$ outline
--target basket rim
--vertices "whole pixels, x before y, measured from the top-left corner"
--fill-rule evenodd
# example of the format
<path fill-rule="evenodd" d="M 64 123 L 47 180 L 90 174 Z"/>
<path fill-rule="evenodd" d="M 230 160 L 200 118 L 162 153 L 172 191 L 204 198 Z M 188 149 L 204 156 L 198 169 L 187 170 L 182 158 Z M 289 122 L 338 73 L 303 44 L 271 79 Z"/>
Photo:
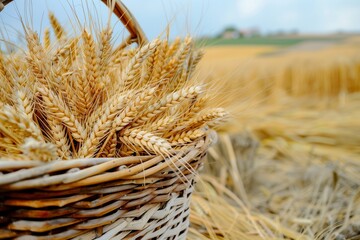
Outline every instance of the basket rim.
<path fill-rule="evenodd" d="M 172 165 L 178 167 L 182 165 L 186 165 L 194 158 L 206 152 L 206 151 L 215 138 L 216 133 L 211 129 L 204 137 L 197 140 L 194 144 L 189 146 L 184 149 L 172 152 L 171 156 L 158 156 L 154 155 L 142 156 L 136 156 L 116 158 L 89 158 L 65 160 L 57 160 L 47 163 L 36 161 L 31 162 L 31 160 L 25 162 L 21 164 L 21 160 L 0 160 L 0 171 L 6 170 L 11 172 L 0 175 L 0 191 L 18 190 L 36 188 L 48 188 L 55 191 L 88 186 L 122 179 L 127 180 L 143 179 Z M 109 172 L 110 169 L 118 168 L 117 171 Z M 127 165 L 133 165 L 128 168 Z"/>

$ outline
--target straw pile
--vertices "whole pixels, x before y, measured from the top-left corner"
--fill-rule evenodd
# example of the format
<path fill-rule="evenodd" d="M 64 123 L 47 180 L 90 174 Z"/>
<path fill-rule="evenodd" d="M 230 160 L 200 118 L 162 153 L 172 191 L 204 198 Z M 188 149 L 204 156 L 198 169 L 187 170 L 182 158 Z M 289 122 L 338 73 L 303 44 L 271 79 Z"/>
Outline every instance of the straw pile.
<path fill-rule="evenodd" d="M 170 45 L 167 40 L 156 39 L 147 44 L 134 48 L 124 44 L 113 46 L 112 29 L 107 27 L 100 31 L 90 31 L 84 28 L 78 36 L 68 36 L 53 14 L 49 14 L 55 40 L 50 37 L 51 32 L 46 30 L 42 42 L 37 33 L 28 28 L 24 29 L 28 48 L 11 55 L 0 54 L 0 159 L 49 161 L 60 159 L 103 157 L 121 157 L 135 155 L 153 154 L 165 156 L 190 144 L 197 139 L 204 136 L 211 126 L 227 116 L 227 112 L 221 108 L 208 108 L 204 85 L 194 80 L 193 73 L 203 53 L 194 48 L 192 39 L 177 40 Z"/>
<path fill-rule="evenodd" d="M 193 238 L 208 239 L 360 239 L 360 165 L 359 110 L 360 98 L 358 86 L 360 79 L 358 70 L 360 53 L 353 44 L 357 40 L 350 40 L 340 45 L 312 53 L 290 53 L 280 56 L 260 57 L 249 62 L 260 64 L 252 68 L 265 70 L 252 73 L 256 74 L 269 73 L 268 77 L 260 78 L 253 75 L 252 81 L 236 91 L 243 93 L 236 95 L 228 94 L 225 102 L 234 103 L 233 108 L 240 112 L 234 125 L 226 129 L 231 132 L 220 136 L 218 144 L 211 149 L 205 171 L 192 204 L 192 226 L 190 233 Z M 223 85 L 228 91 L 244 81 L 245 72 L 236 72 Z M 284 74 L 290 68 L 297 75 L 287 76 L 288 83 Z M 221 75 L 220 67 L 218 72 L 213 72 L 212 80 Z M 269 62 L 282 63 L 276 67 Z M 260 63 L 269 63 L 268 67 Z M 250 95 L 256 96 L 249 100 Z M 261 81 L 265 83 L 257 85 Z"/>
<path fill-rule="evenodd" d="M 344 103 L 348 94 L 355 93 L 360 91 L 359 79 L 360 53 L 358 46 L 360 39 L 354 38 L 346 39 L 339 43 L 322 48 L 302 51 L 296 49 L 289 51 L 282 49 L 268 49 L 264 47 L 260 48 L 262 56 L 257 56 L 248 53 L 244 47 L 238 48 L 237 46 L 229 47 L 228 51 L 236 53 L 232 56 L 227 56 L 231 53 L 225 52 L 223 56 L 217 49 L 211 49 L 210 53 L 219 55 L 216 59 L 211 56 L 200 63 L 200 76 L 212 84 L 217 86 L 219 91 L 225 93 L 221 98 L 216 100 L 221 102 L 227 106 L 232 105 L 235 113 L 239 111 L 239 105 L 243 106 L 240 110 L 258 105 L 260 102 L 275 103 L 280 100 L 285 96 L 300 98 L 310 97 L 317 101 L 328 101 L 332 102 L 336 99 Z"/>

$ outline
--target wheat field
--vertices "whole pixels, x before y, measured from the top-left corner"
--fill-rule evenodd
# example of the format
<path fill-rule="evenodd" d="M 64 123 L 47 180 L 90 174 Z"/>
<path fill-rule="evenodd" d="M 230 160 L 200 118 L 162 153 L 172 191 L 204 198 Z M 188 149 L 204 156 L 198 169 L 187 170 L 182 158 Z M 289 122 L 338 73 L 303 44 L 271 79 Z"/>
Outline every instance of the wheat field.
<path fill-rule="evenodd" d="M 248 52 L 241 47 L 233 46 L 233 56 L 219 52 L 216 65 L 213 56 L 214 49 L 208 48 L 210 58 L 205 54 L 199 73 L 210 82 L 209 86 L 216 86 L 223 94 L 213 102 L 228 106 L 234 119 L 222 131 L 217 144 L 209 152 L 209 157 L 193 202 L 193 225 L 190 234 L 195 239 L 360 239 L 360 233 L 360 147 L 360 125 L 359 121 L 360 87 L 360 53 L 358 37 L 351 37 L 342 42 L 311 51 L 300 51 L 296 49 L 261 48 L 257 53 L 250 47 Z M 206 71 L 211 66 L 212 72 Z"/>

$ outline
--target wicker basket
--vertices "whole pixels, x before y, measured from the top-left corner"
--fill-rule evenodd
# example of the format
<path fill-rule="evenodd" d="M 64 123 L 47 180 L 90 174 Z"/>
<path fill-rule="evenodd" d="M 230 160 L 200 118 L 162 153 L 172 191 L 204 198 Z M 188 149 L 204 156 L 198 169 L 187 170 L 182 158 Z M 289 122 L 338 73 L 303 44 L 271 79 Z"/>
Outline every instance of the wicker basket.
<path fill-rule="evenodd" d="M 155 156 L 137 156 L 112 159 L 98 158 L 92 159 L 60 160 L 45 164 L 39 161 L 0 161 L 0 239 L 8 238 L 25 239 L 176 239 L 185 239 L 189 223 L 189 205 L 196 172 L 202 164 L 202 160 L 214 135 L 211 132 L 186 149 L 172 153 L 171 157 Z M 124 44 L 136 42 L 143 45 L 147 40 L 138 24 L 120 1 L 115 3 L 114 12 L 128 29 L 130 36 L 125 40 Z M 169 167 L 175 163 L 179 170 L 174 172 L 174 167 Z M 1 1 L 1 7 L 12 1 Z"/>

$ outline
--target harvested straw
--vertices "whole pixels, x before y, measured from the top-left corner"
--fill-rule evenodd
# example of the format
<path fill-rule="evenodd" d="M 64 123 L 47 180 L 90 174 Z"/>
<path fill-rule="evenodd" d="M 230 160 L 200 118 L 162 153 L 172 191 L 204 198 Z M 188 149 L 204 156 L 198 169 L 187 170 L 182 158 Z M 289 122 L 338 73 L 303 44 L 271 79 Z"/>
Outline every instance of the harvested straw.
<path fill-rule="evenodd" d="M 223 63 L 219 62 L 214 66 L 210 81 L 216 83 L 219 76 L 226 76 L 226 72 L 233 73 L 227 78 L 222 78 L 223 84 L 222 89 L 229 94 L 213 102 L 223 101 L 227 104 L 232 104 L 234 111 L 240 113 L 233 125 L 223 129 L 232 133 L 219 135 L 219 143 L 209 150 L 209 157 L 192 203 L 192 224 L 189 233 L 193 239 L 240 239 L 337 239 L 359 239 L 360 180 L 358 172 L 360 171 L 359 104 L 359 76 L 358 71 L 359 55 L 358 40 L 354 39 L 320 50 L 304 53 L 282 50 L 281 54 L 258 56 L 241 64 L 241 71 L 236 72 L 232 70 L 240 63 L 234 61 L 235 55 L 228 56 L 218 55 L 217 59 L 224 58 Z M 205 57 L 202 66 L 207 73 L 212 60 Z M 291 74 L 285 74 L 291 67 Z"/>

